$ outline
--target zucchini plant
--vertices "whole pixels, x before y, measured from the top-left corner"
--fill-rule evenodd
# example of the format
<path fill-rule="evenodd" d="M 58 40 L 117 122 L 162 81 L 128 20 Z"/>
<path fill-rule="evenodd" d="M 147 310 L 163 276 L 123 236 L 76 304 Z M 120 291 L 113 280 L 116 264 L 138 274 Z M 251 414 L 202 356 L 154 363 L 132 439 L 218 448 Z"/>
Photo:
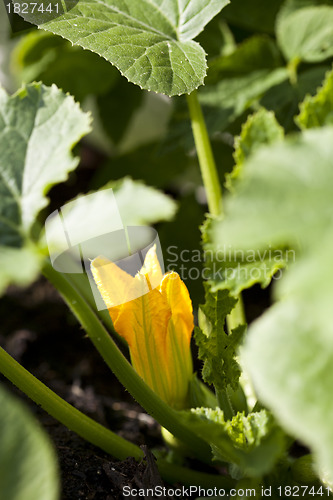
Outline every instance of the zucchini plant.
<path fill-rule="evenodd" d="M 111 370 L 138 403 L 160 423 L 168 445 L 176 448 L 183 464 L 157 456 L 158 467 L 165 481 L 203 488 L 198 497 L 211 496 L 270 498 L 331 496 L 333 481 L 333 404 L 330 391 L 333 382 L 332 281 L 331 277 L 333 160 L 333 1 L 289 0 L 268 3 L 262 0 L 123 0 L 39 1 L 35 3 L 19 1 L 8 4 L 7 11 L 38 27 L 21 36 L 12 54 L 12 73 L 22 87 L 11 96 L 2 88 L 0 92 L 0 291 L 4 292 L 9 284 L 25 286 L 33 282 L 40 272 L 56 287 Z M 64 181 L 80 162 L 71 149 L 90 131 L 110 158 L 95 177 L 90 194 L 102 193 L 102 197 L 80 196 L 78 204 L 69 204 L 67 214 L 73 226 L 108 225 L 106 206 L 116 200 L 124 226 L 159 224 L 163 254 L 174 257 L 164 274 L 152 246 L 134 277 L 96 252 L 90 267 L 107 312 L 97 310 L 87 276 L 57 272 L 49 259 L 44 225 L 50 187 Z M 0 348 L 0 371 L 47 411 L 71 429 L 119 459 L 131 456 L 142 460 L 143 450 L 88 418 L 61 399 Z M 241 292 L 256 285 L 272 287 L 272 305 L 248 326 Z M 138 142 L 130 143 L 129 134 L 148 126 L 156 106 L 165 124 Z M 190 344 L 194 323 L 193 310 L 198 320 L 193 335 L 202 369 L 199 375 L 193 373 Z M 115 332 L 128 342 L 131 365 L 112 340 Z M 194 457 L 212 468 L 210 473 L 191 470 L 187 457 Z M 293 451 L 298 441 L 308 448 L 300 458 Z M 199 200 L 208 207 L 205 217 L 201 214 Z M 175 193 L 178 204 L 162 190 Z M 52 244 L 58 245 L 59 234 L 54 232 Z M 78 105 L 93 111 L 94 119 Z M 198 300 L 204 290 L 204 305 Z"/>

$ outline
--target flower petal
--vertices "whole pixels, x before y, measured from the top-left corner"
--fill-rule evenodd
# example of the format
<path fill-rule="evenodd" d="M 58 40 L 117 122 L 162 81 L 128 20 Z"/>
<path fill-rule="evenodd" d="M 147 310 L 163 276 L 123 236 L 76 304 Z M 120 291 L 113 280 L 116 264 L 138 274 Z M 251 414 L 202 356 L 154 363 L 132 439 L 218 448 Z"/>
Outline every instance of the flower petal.
<path fill-rule="evenodd" d="M 132 288 L 135 278 L 107 259 L 103 257 L 96 257 L 91 263 L 91 270 L 96 284 L 108 309 L 109 308 L 131 300 L 130 292 Z"/>
<path fill-rule="evenodd" d="M 157 257 L 156 250 L 156 245 L 150 248 L 145 257 L 144 263 L 140 271 L 140 274 L 145 274 L 148 278 L 152 289 L 160 286 L 163 276 L 160 264 Z"/>
<path fill-rule="evenodd" d="M 156 288 L 138 298 L 121 306 L 120 308 L 111 308 L 109 311 L 114 324 L 115 329 L 119 335 L 126 339 L 129 345 L 132 363 L 135 369 L 151 388 L 167 401 L 169 397 L 169 389 L 167 383 L 165 374 L 168 369 L 168 364 L 169 360 L 166 359 L 166 341 L 168 325 L 171 313 L 167 303 Z M 145 277 L 141 275 L 143 281 Z M 115 311 L 112 309 L 119 309 Z"/>
<path fill-rule="evenodd" d="M 175 320 L 178 317 L 182 319 L 186 326 L 186 332 L 184 332 L 189 344 L 191 338 L 192 332 L 194 328 L 192 303 L 186 286 L 179 276 L 176 272 L 170 272 L 164 276 L 161 285 L 161 292 L 167 301 L 171 310 L 172 316 Z"/>

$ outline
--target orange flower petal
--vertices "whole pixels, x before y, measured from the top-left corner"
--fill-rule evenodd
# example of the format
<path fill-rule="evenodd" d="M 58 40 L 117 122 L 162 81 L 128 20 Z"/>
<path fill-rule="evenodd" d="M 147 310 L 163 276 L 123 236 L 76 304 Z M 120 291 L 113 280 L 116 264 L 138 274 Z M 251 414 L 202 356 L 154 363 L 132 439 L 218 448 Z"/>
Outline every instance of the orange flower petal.
<path fill-rule="evenodd" d="M 180 317 L 186 325 L 186 330 L 185 334 L 189 344 L 191 338 L 192 332 L 194 328 L 192 303 L 186 286 L 179 276 L 176 272 L 170 272 L 164 276 L 161 285 L 161 292 L 167 301 L 171 310 L 172 316 L 174 319 Z"/>

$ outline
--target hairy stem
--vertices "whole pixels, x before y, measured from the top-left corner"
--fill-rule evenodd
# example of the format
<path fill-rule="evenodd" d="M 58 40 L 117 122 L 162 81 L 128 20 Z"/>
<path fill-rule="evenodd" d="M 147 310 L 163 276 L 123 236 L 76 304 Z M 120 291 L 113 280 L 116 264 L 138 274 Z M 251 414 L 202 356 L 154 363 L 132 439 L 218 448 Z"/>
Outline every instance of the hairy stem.
<path fill-rule="evenodd" d="M 119 459 L 124 459 L 131 456 L 138 460 L 143 457 L 143 453 L 140 448 L 115 434 L 82 413 L 74 407 L 65 401 L 35 377 L 10 356 L 5 350 L 0 347 L 0 359 L 1 373 L 35 402 L 39 405 L 51 415 L 67 427 L 90 442 Z"/>

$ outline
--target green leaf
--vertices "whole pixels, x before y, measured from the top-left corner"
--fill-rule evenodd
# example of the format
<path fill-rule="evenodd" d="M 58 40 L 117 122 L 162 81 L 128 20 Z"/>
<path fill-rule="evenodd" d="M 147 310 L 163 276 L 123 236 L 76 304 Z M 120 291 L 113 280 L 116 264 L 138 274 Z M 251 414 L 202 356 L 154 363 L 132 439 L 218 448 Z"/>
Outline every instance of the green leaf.
<path fill-rule="evenodd" d="M 119 181 L 107 185 L 107 187 L 112 187 L 114 191 L 115 197 L 119 211 L 123 221 L 124 225 L 146 225 L 153 224 L 160 221 L 173 219 L 177 209 L 177 203 L 170 197 L 152 187 L 147 186 L 139 181 L 134 181 L 128 177 Z M 132 202 L 136 199 L 136 203 Z"/>
<path fill-rule="evenodd" d="M 46 434 L 25 407 L 4 389 L 0 386 L 0 424 L 1 428 L 0 445 L 0 484 L 1 498 L 8 500 L 57 500 L 59 496 L 59 484 L 55 453 Z"/>
<path fill-rule="evenodd" d="M 225 242 L 221 242 L 218 246 L 212 235 L 215 225 L 214 219 L 208 218 L 202 228 L 206 267 L 205 276 L 209 283 L 212 292 L 214 293 L 220 290 L 228 290 L 233 297 L 237 297 L 242 291 L 258 283 L 264 288 L 269 285 L 273 277 L 279 278 L 282 270 L 290 258 L 294 256 L 293 251 L 290 256 L 288 250 L 282 250 L 269 245 L 259 250 L 253 249 L 249 249 L 246 251 L 239 249 L 235 249 Z"/>
<path fill-rule="evenodd" d="M 275 117 L 274 113 L 268 111 L 263 108 L 256 113 L 250 116 L 242 127 L 241 135 L 235 139 L 235 153 L 234 151 L 235 166 L 231 174 L 227 175 L 226 180 L 226 185 L 231 191 L 232 187 L 232 181 L 237 178 L 241 174 L 244 161 L 252 154 L 254 154 L 260 147 L 283 139 L 284 135 L 284 130 L 278 123 Z"/>
<path fill-rule="evenodd" d="M 242 413 L 238 413 L 231 421 L 225 421 L 222 411 L 218 408 L 214 410 L 209 408 L 191 409 L 191 413 L 180 412 L 181 418 L 187 421 L 187 425 L 191 428 L 203 439 L 211 445 L 214 458 L 223 462 L 227 461 L 239 468 L 242 476 L 259 477 L 269 472 L 285 450 L 286 443 L 283 433 L 274 420 L 270 413 L 265 410 L 257 413 L 251 413 L 246 416 Z"/>
<path fill-rule="evenodd" d="M 208 85 L 202 89 L 199 95 L 200 101 L 205 109 L 205 114 L 210 134 L 223 130 L 246 110 L 256 103 L 271 88 L 279 84 L 287 79 L 288 75 L 286 68 L 278 68 L 273 70 L 265 69 L 257 70 L 243 76 L 232 77 L 224 79 L 215 85 Z"/>
<path fill-rule="evenodd" d="M 6 266 L 2 274 L 2 289 L 12 280 L 16 283 L 26 284 L 36 276 L 40 260 L 35 251 L 26 242 L 32 239 L 32 230 L 39 212 L 47 205 L 48 201 L 45 195 L 52 185 L 66 179 L 68 172 L 76 167 L 78 160 L 72 157 L 70 151 L 73 146 L 89 129 L 89 116 L 83 113 L 72 97 L 66 96 L 55 87 L 47 88 L 40 84 L 26 85 L 11 98 L 0 88 L 0 230 L 1 260 Z M 20 257 L 17 250 L 21 247 L 25 249 Z M 19 264 L 25 268 L 21 270 L 22 277 L 19 276 Z"/>
<path fill-rule="evenodd" d="M 100 55 L 116 66 L 127 79 L 145 89 L 169 95 L 189 93 L 202 84 L 206 73 L 205 53 L 199 44 L 193 40 L 203 29 L 208 22 L 228 4 L 228 0 L 190 0 L 181 4 L 176 0 L 143 0 L 136 2 L 129 0 L 109 0 L 104 3 L 94 0 L 80 0 L 69 11 L 52 20 L 37 12 L 23 15 L 25 19 Z"/>
<path fill-rule="evenodd" d="M 259 397 L 288 431 L 311 448 L 315 455 L 319 470 L 325 470 L 330 481 L 333 477 L 333 436 L 331 422 L 333 415 L 333 405 L 331 396 L 333 353 L 331 307 L 333 300 L 333 273 L 331 263 L 333 248 L 332 225 L 333 147 L 333 128 L 327 127 L 320 129 L 313 129 L 292 137 L 285 141 L 260 150 L 246 162 L 241 180 L 235 183 L 235 195 L 226 199 L 226 218 L 222 221 L 213 223 L 212 237 L 216 244 L 225 244 L 238 249 L 262 249 L 265 245 L 286 246 L 297 249 L 297 259 L 287 270 L 284 276 L 275 287 L 275 299 L 279 301 L 250 327 L 244 353 L 246 369 L 253 381 Z"/>
<path fill-rule="evenodd" d="M 31 283 L 35 279 L 39 272 L 42 260 L 41 255 L 32 247 L 14 248 L 0 245 L 0 294 L 2 294 L 11 283 L 20 286 L 25 286 Z"/>
<path fill-rule="evenodd" d="M 236 357 L 245 329 L 244 325 L 236 328 L 228 335 L 225 333 L 224 328 L 226 317 L 231 311 L 235 305 L 236 299 L 230 297 L 227 291 L 219 291 L 216 293 L 211 293 L 207 284 L 205 284 L 205 294 L 206 304 L 199 307 L 199 328 L 195 328 L 195 337 L 196 343 L 199 349 L 198 356 L 204 362 L 202 372 L 202 376 L 205 382 L 213 384 L 217 390 L 223 390 L 229 385 L 236 391 L 240 374 L 240 369 Z"/>
<path fill-rule="evenodd" d="M 287 60 L 292 60 L 310 62 L 317 62 L 322 61 L 333 55 L 333 7 L 325 5 L 309 5 L 297 0 L 289 0 L 281 10 L 277 20 L 276 31 L 278 43 Z"/>
<path fill-rule="evenodd" d="M 297 78 L 297 83 L 292 84 L 287 80 L 271 88 L 263 97 L 260 102 L 263 107 L 274 112 L 279 123 L 285 128 L 286 132 L 296 129 L 294 117 L 299 111 L 299 103 L 302 102 L 307 94 L 315 95 L 317 89 L 322 83 L 326 72 L 330 68 L 327 66 L 315 66 L 299 74 Z"/>
<path fill-rule="evenodd" d="M 300 106 L 300 114 L 295 119 L 298 126 L 302 129 L 313 128 L 331 124 L 333 124 L 333 69 L 329 72 L 327 72 L 325 80 L 322 87 L 318 91 L 316 95 L 312 97 L 308 95 Z"/>

